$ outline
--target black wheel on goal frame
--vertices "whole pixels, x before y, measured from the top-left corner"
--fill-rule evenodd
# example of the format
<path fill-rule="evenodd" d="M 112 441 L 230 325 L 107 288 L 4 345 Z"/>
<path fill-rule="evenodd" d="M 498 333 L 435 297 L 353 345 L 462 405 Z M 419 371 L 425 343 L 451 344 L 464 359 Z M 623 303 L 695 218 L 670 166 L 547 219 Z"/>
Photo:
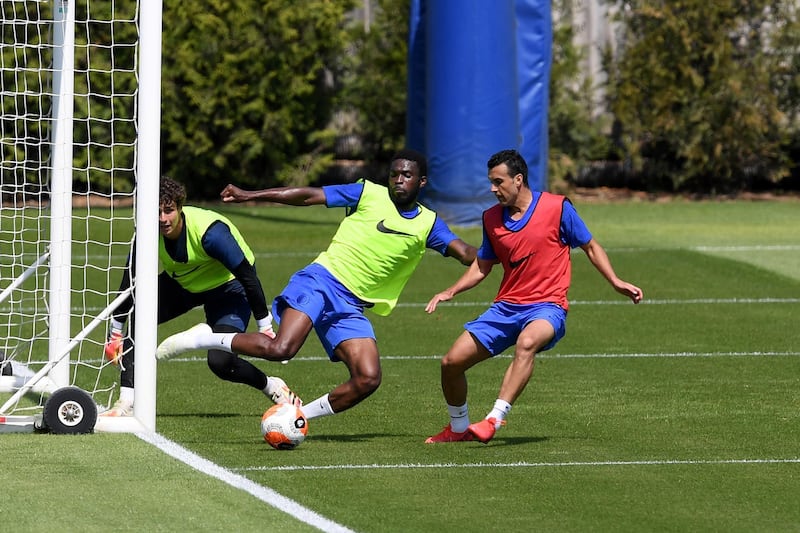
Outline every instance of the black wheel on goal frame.
<path fill-rule="evenodd" d="M 45 403 L 43 411 L 43 423 L 50 432 L 57 434 L 83 434 L 92 432 L 98 419 L 97 407 L 92 398 L 88 393 L 78 387 L 70 386 L 57 389 Z"/>

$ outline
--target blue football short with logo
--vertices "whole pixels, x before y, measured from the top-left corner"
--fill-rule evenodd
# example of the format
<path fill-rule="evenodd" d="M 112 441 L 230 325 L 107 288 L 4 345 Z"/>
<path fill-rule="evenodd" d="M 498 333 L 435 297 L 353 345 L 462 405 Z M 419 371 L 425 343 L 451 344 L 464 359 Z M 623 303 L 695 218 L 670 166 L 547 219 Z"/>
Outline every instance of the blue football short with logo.
<path fill-rule="evenodd" d="M 515 344 L 522 330 L 531 322 L 538 319 L 546 320 L 551 324 L 555 332 L 554 338 L 540 351 L 550 350 L 566 333 L 566 311 L 556 304 L 550 303 L 522 304 L 512 304 L 504 302 L 495 302 L 487 310 L 474 320 L 466 323 L 464 327 L 469 332 L 489 351 L 492 356 L 499 354 Z"/>
<path fill-rule="evenodd" d="M 294 274 L 280 295 L 276 297 L 273 303 L 273 314 L 279 325 L 282 312 L 289 307 L 304 313 L 311 319 L 315 330 L 329 358 L 333 361 L 339 360 L 334 354 L 335 348 L 343 341 L 355 338 L 376 338 L 370 321 L 364 316 L 364 310 L 370 305 L 357 297 L 320 264 L 312 263 Z"/>

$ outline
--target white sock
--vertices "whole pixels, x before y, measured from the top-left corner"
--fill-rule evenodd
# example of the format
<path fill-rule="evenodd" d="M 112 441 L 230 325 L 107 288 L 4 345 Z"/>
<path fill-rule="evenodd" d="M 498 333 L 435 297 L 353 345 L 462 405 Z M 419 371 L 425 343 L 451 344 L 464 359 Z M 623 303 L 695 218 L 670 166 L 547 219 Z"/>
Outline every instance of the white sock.
<path fill-rule="evenodd" d="M 450 423 L 451 431 L 458 433 L 466 432 L 469 425 L 469 421 L 468 406 L 465 402 L 462 406 L 453 406 L 449 405 L 447 406 L 450 417 Z"/>
<path fill-rule="evenodd" d="M 124 387 L 120 386 L 120 395 L 119 400 L 124 402 L 132 406 L 134 402 L 134 388 L 128 387 Z"/>
<path fill-rule="evenodd" d="M 215 349 L 224 350 L 232 353 L 231 343 L 236 333 L 212 333 L 195 336 L 194 340 L 194 346 L 190 347 L 190 349 L 198 349 L 211 350 Z"/>
<path fill-rule="evenodd" d="M 512 405 L 505 401 L 500 399 L 497 399 L 492 410 L 490 412 L 485 418 L 495 418 L 497 421 L 496 427 L 499 428 L 501 421 L 505 420 L 507 416 L 511 409 Z"/>
<path fill-rule="evenodd" d="M 277 384 L 275 379 L 273 377 L 267 376 L 267 384 L 263 391 L 266 396 L 270 397 L 274 389 Z"/>
<path fill-rule="evenodd" d="M 328 394 L 326 394 L 307 404 L 304 404 L 301 409 L 306 419 L 310 420 L 316 418 L 335 414 L 329 402 Z"/>

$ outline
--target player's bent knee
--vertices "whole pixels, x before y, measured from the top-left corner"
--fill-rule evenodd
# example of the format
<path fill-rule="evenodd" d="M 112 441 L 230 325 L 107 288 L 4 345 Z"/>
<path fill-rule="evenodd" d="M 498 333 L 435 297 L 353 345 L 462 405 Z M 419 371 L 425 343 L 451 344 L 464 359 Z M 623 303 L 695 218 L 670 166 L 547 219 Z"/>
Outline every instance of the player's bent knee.
<path fill-rule="evenodd" d="M 531 338 L 527 339 L 522 339 L 518 340 L 515 350 L 515 356 L 525 356 L 534 357 L 547 343 L 550 339 L 543 341 L 540 339 L 534 339 Z"/>
<path fill-rule="evenodd" d="M 442 359 L 440 364 L 442 373 L 457 373 L 465 371 L 469 366 L 467 362 L 461 358 L 457 358 L 447 353 Z"/>
<path fill-rule="evenodd" d="M 234 356 L 227 352 L 219 350 L 209 350 L 207 357 L 207 363 L 209 368 L 214 374 L 223 379 L 225 379 L 230 373 L 232 368 Z"/>
<path fill-rule="evenodd" d="M 371 394 L 377 390 L 381 384 L 382 378 L 380 373 L 373 374 L 367 374 L 355 376 L 352 381 L 358 391 L 360 396 L 366 396 Z"/>

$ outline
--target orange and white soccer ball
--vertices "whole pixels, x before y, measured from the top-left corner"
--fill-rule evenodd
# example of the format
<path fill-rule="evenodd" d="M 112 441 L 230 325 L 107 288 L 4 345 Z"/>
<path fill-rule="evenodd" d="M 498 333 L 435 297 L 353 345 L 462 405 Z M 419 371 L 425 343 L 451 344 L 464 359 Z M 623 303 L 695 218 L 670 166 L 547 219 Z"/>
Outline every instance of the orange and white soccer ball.
<path fill-rule="evenodd" d="M 303 442 L 307 434 L 308 422 L 300 409 L 291 404 L 278 404 L 271 407 L 263 414 L 261 422 L 261 430 L 264 440 L 272 447 L 279 450 L 290 450 L 295 448 Z"/>

